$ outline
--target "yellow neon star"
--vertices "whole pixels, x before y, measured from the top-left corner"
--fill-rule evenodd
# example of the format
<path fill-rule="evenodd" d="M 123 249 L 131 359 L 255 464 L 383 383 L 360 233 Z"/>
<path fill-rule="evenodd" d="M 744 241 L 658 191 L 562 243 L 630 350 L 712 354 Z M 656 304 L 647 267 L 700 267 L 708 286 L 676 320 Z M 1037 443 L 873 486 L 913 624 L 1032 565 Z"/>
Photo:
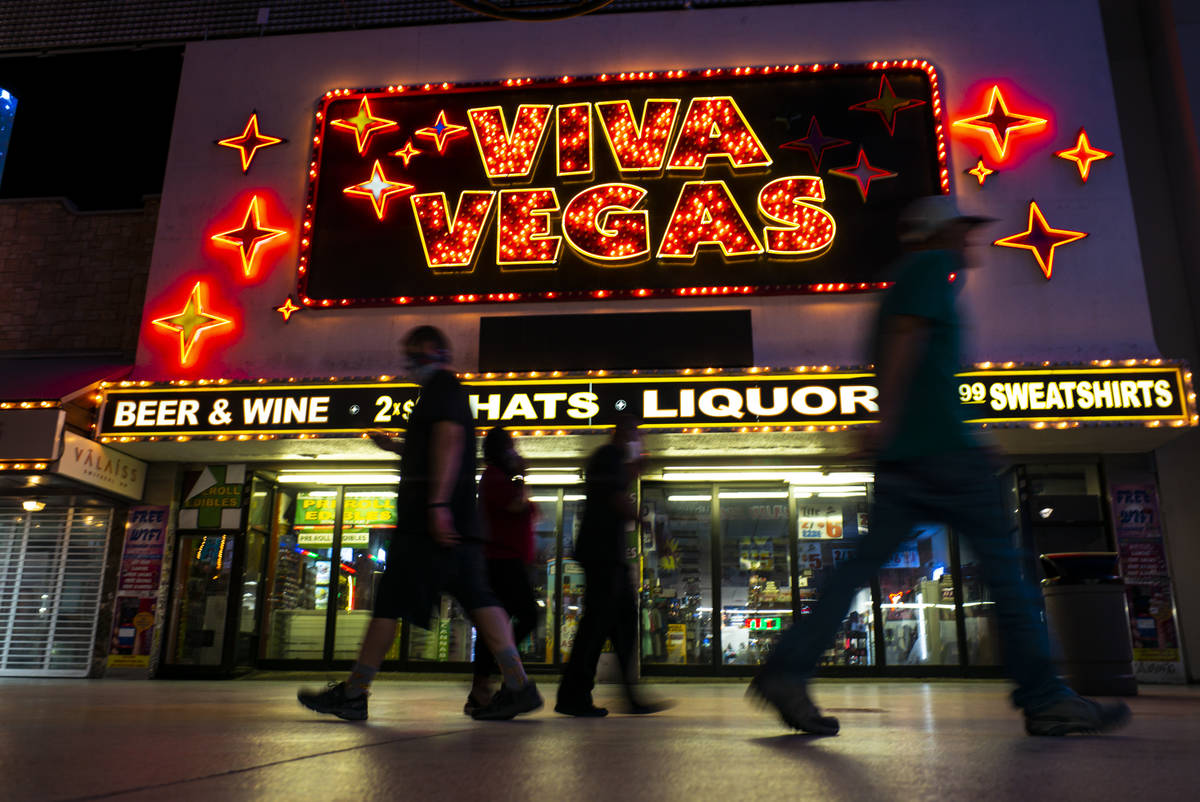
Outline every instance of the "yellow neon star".
<path fill-rule="evenodd" d="M 1085 130 L 1081 128 L 1074 148 L 1058 151 L 1055 155 L 1066 160 L 1070 160 L 1076 162 L 1082 180 L 1086 183 L 1089 176 L 1091 162 L 1111 157 L 1114 153 L 1092 147 Z"/>
<path fill-rule="evenodd" d="M 417 136 L 424 136 L 434 139 L 439 153 L 445 153 L 446 140 L 466 134 L 468 130 L 466 126 L 448 123 L 445 111 L 440 109 L 435 125 L 419 129 L 413 133 Z"/>
<path fill-rule="evenodd" d="M 202 293 L 202 282 L 198 281 L 194 286 L 183 309 L 173 315 L 153 320 L 154 325 L 178 334 L 180 346 L 180 365 L 187 365 L 192 351 L 201 334 L 209 330 L 233 324 L 233 320 L 208 312 L 203 308 Z"/>
<path fill-rule="evenodd" d="M 412 158 L 423 152 L 413 146 L 411 138 L 403 148 L 392 152 L 390 155 L 402 158 L 404 162 L 404 166 L 407 168 Z"/>
<path fill-rule="evenodd" d="M 370 197 L 378 219 L 382 220 L 386 210 L 388 200 L 398 194 L 402 195 L 410 193 L 416 188 L 412 185 L 388 180 L 382 171 L 380 162 L 377 158 L 374 164 L 371 177 L 364 182 L 344 188 L 343 192 L 349 195 Z"/>
<path fill-rule="evenodd" d="M 283 139 L 261 134 L 258 127 L 257 114 L 253 112 L 243 132 L 238 136 L 219 140 L 216 144 L 239 150 L 243 174 L 247 172 L 254 156 L 258 149 L 281 143 Z"/>
<path fill-rule="evenodd" d="M 980 114 L 954 121 L 952 126 L 972 129 L 985 135 L 998 160 L 1004 160 L 1006 156 L 1011 134 L 1025 129 L 1040 129 L 1047 124 L 1048 120 L 1032 116 L 1010 113 L 1006 105 L 999 86 L 994 85 L 990 93 L 987 110 Z"/>
<path fill-rule="evenodd" d="M 1089 236 L 1086 232 L 1056 229 L 1050 227 L 1036 202 L 1030 201 L 1028 225 L 1026 230 L 995 241 L 993 245 L 1004 247 L 1027 249 L 1033 253 L 1046 279 L 1050 281 L 1052 274 L 1055 248 Z"/>
<path fill-rule="evenodd" d="M 354 131 L 359 154 L 364 154 L 372 134 L 398 127 L 398 123 L 392 120 L 376 117 L 372 114 L 368 98 L 363 97 L 359 105 L 358 111 L 354 117 L 334 120 L 330 124 L 335 127 Z"/>
<path fill-rule="evenodd" d="M 288 233 L 286 230 L 269 228 L 263 225 L 260 217 L 258 196 L 253 196 L 240 228 L 212 235 L 211 239 L 221 244 L 232 246 L 239 249 L 244 275 L 248 277 L 254 274 L 256 260 L 261 246 Z"/>
<path fill-rule="evenodd" d="M 988 176 L 995 173 L 997 171 L 987 168 L 984 164 L 981 157 L 976 166 L 967 172 L 976 177 L 980 186 L 982 186 Z"/>
<path fill-rule="evenodd" d="M 292 299 L 289 295 L 284 304 L 274 309 L 282 314 L 285 323 L 289 321 L 292 314 L 302 309 L 303 308 L 294 304 Z"/>

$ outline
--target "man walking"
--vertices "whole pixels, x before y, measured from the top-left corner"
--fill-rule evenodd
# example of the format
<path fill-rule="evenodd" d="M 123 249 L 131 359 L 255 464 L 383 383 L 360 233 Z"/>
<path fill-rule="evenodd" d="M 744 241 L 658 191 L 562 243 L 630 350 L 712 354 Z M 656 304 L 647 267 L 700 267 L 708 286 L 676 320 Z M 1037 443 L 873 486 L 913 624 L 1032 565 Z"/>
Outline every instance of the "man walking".
<path fill-rule="evenodd" d="M 901 215 L 901 239 L 907 251 L 895 267 L 894 283 L 882 299 L 872 340 L 879 387 L 880 423 L 868 434 L 867 450 L 875 459 L 875 490 L 869 528 L 852 559 L 839 565 L 820 592 L 818 605 L 787 631 L 747 693 L 776 709 L 787 726 L 810 733 L 834 735 L 840 726 L 836 718 L 823 715 L 807 695 L 807 681 L 836 632 L 855 591 L 867 583 L 919 522 L 946 522 L 966 538 L 982 562 L 995 604 L 1005 668 L 1016 684 L 1012 702 L 1024 711 L 1026 731 L 1033 736 L 1105 731 L 1126 724 L 1130 714 L 1123 702 L 1105 704 L 1078 696 L 1057 677 L 1050 657 L 1048 637 L 1032 583 L 1022 578 L 1020 554 L 1011 541 L 992 468 L 985 451 L 973 445 L 963 420 L 954 377 L 959 365 L 959 322 L 953 295 L 962 282 L 968 233 L 985 219 L 962 216 L 949 195 L 915 200 Z"/>
<path fill-rule="evenodd" d="M 629 713 L 651 714 L 664 708 L 640 699 L 637 693 L 635 649 L 638 623 L 637 599 L 625 554 L 627 525 L 637 519 L 630 488 L 640 469 L 641 455 L 635 420 L 623 415 L 618 421 L 611 440 L 593 453 L 585 468 L 585 506 L 575 546 L 575 556 L 585 572 L 583 614 L 557 696 L 555 712 L 578 717 L 604 717 L 608 710 L 594 705 L 591 692 L 600 655 L 606 640 L 611 639 L 622 672 Z"/>
<path fill-rule="evenodd" d="M 500 667 L 504 684 L 491 701 L 470 713 L 474 719 L 504 720 L 542 707 L 543 701 L 533 681 L 527 678 L 514 643 L 508 615 L 493 596 L 486 578 L 482 544 L 479 539 L 475 501 L 475 428 L 465 391 L 449 368 L 449 345 L 443 334 L 431 325 L 412 329 L 403 342 L 409 376 L 421 385 L 420 395 L 408 418 L 403 447 L 380 433 L 371 437 L 382 448 L 401 454 L 401 474 L 397 502 L 397 527 L 384 574 L 378 586 L 373 615 L 349 678 L 321 692 L 300 691 L 297 699 L 309 709 L 351 720 L 366 720 L 368 689 L 396 635 L 399 617 L 427 628 L 431 611 L 442 591 L 454 596 L 470 616 Z"/>

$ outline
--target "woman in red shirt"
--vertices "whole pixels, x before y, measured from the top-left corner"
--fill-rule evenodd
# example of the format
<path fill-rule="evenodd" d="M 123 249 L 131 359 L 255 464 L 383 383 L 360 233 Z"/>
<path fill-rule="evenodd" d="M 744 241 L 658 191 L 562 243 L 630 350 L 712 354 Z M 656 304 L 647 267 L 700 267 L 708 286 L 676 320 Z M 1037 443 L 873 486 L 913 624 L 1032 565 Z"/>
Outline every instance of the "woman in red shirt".
<path fill-rule="evenodd" d="M 516 450 L 510 433 L 500 425 L 488 430 L 483 447 L 485 467 L 479 486 L 479 501 L 484 530 L 488 539 L 485 549 L 489 580 L 494 594 L 512 618 L 514 642 L 519 645 L 535 627 L 539 609 L 529 580 L 528 567 L 534 557 L 534 537 L 533 526 L 537 513 L 536 505 L 527 497 L 523 474 L 526 464 Z M 490 676 L 498 671 L 493 657 L 482 638 L 476 640 L 473 684 L 463 711 L 469 715 L 474 708 L 487 704 L 491 697 Z"/>

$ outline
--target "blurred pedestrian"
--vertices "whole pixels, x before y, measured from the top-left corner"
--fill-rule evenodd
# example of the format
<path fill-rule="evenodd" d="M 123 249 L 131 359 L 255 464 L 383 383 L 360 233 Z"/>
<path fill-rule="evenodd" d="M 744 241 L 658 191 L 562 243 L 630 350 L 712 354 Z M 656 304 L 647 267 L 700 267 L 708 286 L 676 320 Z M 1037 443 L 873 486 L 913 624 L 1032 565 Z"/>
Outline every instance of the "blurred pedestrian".
<path fill-rule="evenodd" d="M 1131 714 L 1124 703 L 1102 703 L 1076 695 L 1056 676 L 1034 584 L 1021 576 L 1021 553 L 1012 542 L 991 460 L 972 440 L 963 419 L 955 375 L 960 365 L 960 321 L 954 295 L 963 282 L 968 233 L 987 219 L 962 215 L 949 195 L 917 199 L 900 214 L 900 236 L 906 252 L 894 267 L 893 283 L 881 301 L 872 343 L 879 390 L 879 423 L 869 431 L 864 449 L 875 461 L 875 488 L 869 528 L 852 559 L 838 565 L 818 594 L 819 602 L 787 631 L 747 693 L 774 707 L 788 726 L 811 733 L 830 735 L 838 733 L 838 719 L 822 714 L 807 694 L 807 684 L 822 654 L 831 643 L 856 590 L 866 585 L 918 523 L 933 521 L 949 524 L 967 540 L 983 565 L 995 607 L 1005 668 L 1017 685 L 1011 699 L 1024 713 L 1026 731 L 1033 736 L 1105 731 L 1125 724 Z"/>
<path fill-rule="evenodd" d="M 642 465 L 641 444 L 635 419 L 627 415 L 619 418 L 610 441 L 591 454 L 585 469 L 585 505 L 575 546 L 575 557 L 584 570 L 583 613 L 557 695 L 555 712 L 578 717 L 604 717 L 609 711 L 595 705 L 592 695 L 599 658 L 606 640 L 611 640 L 620 666 L 628 712 L 638 714 L 653 713 L 663 709 L 663 705 L 648 702 L 638 694 L 636 649 L 638 624 L 638 602 L 626 554 L 629 528 L 638 518 L 630 489 Z"/>
<path fill-rule="evenodd" d="M 349 678 L 322 691 L 299 691 L 298 700 L 309 709 L 351 720 L 366 720 L 368 690 L 396 636 L 399 617 L 428 629 L 432 609 L 444 591 L 461 603 L 495 656 L 503 676 L 503 686 L 490 702 L 470 714 L 477 719 L 507 719 L 542 707 L 543 701 L 533 681 L 527 678 L 515 646 L 508 616 L 489 588 L 478 529 L 475 496 L 475 446 L 474 423 L 465 391 L 449 368 L 450 350 L 444 334 L 432 326 L 419 326 L 408 333 L 403 342 L 407 372 L 420 386 L 420 395 L 409 416 L 402 445 L 381 433 L 371 434 L 377 446 L 401 455 L 396 531 L 388 555 L 387 566 L 377 589 L 373 615 Z"/>
<path fill-rule="evenodd" d="M 495 426 L 486 433 L 483 446 L 485 466 L 479 486 L 479 506 L 486 536 L 485 554 L 488 578 L 494 594 L 513 622 L 513 640 L 518 646 L 536 627 L 539 609 L 529 576 L 529 567 L 534 558 L 534 525 L 537 515 L 537 505 L 529 499 L 524 481 L 525 461 L 517 451 L 510 432 L 502 426 Z M 463 710 L 469 715 L 491 700 L 490 678 L 498 669 L 485 639 L 481 638 L 476 642 L 473 666 L 473 685 Z"/>

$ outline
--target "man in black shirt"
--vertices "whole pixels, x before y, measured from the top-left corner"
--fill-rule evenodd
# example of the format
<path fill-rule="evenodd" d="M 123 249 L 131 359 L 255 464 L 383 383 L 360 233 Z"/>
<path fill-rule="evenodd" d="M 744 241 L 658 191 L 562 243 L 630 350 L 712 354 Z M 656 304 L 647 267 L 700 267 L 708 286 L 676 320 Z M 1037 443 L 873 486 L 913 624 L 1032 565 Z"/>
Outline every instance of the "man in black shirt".
<path fill-rule="evenodd" d="M 558 693 L 555 711 L 563 714 L 584 717 L 601 717 L 607 715 L 607 709 L 595 706 L 591 694 L 599 658 L 605 641 L 611 638 L 621 669 L 630 713 L 654 713 L 663 708 L 639 699 L 636 690 L 636 653 L 638 618 L 637 599 L 626 554 L 626 526 L 637 518 L 629 487 L 640 471 L 641 457 L 636 422 L 628 416 L 619 419 L 611 441 L 597 449 L 589 459 L 585 471 L 585 506 L 575 546 L 575 556 L 585 572 L 583 614 Z"/>
<path fill-rule="evenodd" d="M 376 592 L 374 612 L 349 679 L 322 692 L 300 691 L 299 702 L 312 710 L 351 720 L 366 720 L 368 689 L 395 637 L 400 617 L 427 629 L 431 610 L 443 591 L 453 595 L 467 611 L 498 663 L 505 683 L 490 702 L 470 713 L 474 719 L 503 720 L 540 708 L 543 702 L 533 681 L 527 678 L 514 643 L 509 619 L 488 585 L 475 504 L 475 428 L 466 393 L 448 366 L 450 349 L 444 335 L 435 327 L 423 326 L 412 330 L 403 341 L 409 374 L 422 388 L 408 420 L 403 446 L 380 433 L 370 435 L 379 447 L 401 454 L 401 474 L 397 502 L 397 526 L 384 575 Z"/>

